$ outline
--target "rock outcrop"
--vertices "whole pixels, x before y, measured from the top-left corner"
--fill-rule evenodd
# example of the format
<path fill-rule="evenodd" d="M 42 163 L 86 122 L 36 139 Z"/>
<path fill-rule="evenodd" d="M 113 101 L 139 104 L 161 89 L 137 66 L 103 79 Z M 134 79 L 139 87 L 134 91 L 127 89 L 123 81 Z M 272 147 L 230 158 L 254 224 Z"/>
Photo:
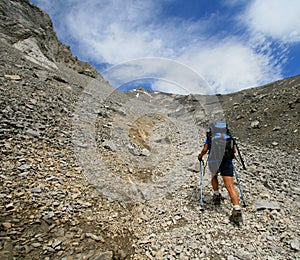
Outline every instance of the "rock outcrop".
<path fill-rule="evenodd" d="M 0 1 L 0 17 L 1 21 L 0 26 L 0 30 L 1 42 L 13 46 L 24 53 L 26 58 L 48 69 L 59 69 L 55 63 L 62 63 L 66 65 L 70 68 L 82 74 L 84 74 L 94 78 L 101 77 L 97 71 L 90 64 L 83 62 L 72 56 L 70 49 L 70 46 L 67 46 L 58 41 L 56 34 L 53 29 L 51 21 L 47 13 L 44 12 L 32 4 L 27 0 L 21 1 Z"/>

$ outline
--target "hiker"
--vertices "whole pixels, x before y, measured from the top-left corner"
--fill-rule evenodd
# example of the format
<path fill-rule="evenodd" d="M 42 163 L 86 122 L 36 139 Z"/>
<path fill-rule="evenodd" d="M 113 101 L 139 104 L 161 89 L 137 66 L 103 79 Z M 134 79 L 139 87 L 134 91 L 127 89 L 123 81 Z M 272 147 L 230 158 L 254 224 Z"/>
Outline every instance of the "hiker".
<path fill-rule="evenodd" d="M 218 206 L 221 202 L 221 195 L 219 191 L 218 172 L 221 175 L 232 202 L 233 206 L 232 215 L 231 213 L 230 220 L 233 222 L 242 222 L 242 217 L 241 208 L 239 204 L 239 199 L 238 192 L 235 190 L 233 178 L 234 171 L 232 159 L 234 158 L 234 154 L 237 150 L 236 145 L 233 139 L 230 135 L 226 123 L 222 122 L 215 122 L 210 125 L 210 130 L 207 135 L 202 151 L 198 154 L 198 159 L 201 163 L 203 157 L 207 152 L 209 153 L 208 160 L 208 165 L 211 172 L 212 176 L 211 182 L 214 193 L 213 194 L 213 203 Z"/>

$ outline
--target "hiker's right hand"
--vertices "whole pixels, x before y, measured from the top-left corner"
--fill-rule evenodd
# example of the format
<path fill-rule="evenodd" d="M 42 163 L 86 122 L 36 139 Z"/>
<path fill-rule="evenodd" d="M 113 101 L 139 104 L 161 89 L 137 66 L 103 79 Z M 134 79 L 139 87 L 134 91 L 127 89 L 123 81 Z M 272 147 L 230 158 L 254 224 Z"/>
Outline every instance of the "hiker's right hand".
<path fill-rule="evenodd" d="M 198 159 L 201 163 L 203 161 L 202 157 L 199 153 L 198 158 Z"/>

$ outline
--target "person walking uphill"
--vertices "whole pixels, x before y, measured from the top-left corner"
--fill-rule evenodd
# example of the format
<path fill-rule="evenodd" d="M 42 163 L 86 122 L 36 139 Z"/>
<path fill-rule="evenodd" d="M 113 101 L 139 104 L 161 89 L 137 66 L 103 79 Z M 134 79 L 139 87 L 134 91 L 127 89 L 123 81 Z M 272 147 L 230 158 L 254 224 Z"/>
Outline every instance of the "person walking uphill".
<path fill-rule="evenodd" d="M 242 217 L 241 208 L 239 204 L 239 199 L 238 192 L 235 190 L 233 178 L 234 171 L 232 159 L 234 158 L 234 153 L 236 153 L 237 149 L 233 139 L 230 135 L 226 122 L 215 122 L 210 124 L 209 131 L 206 138 L 202 151 L 198 154 L 198 159 L 201 163 L 203 157 L 207 152 L 209 153 L 208 162 L 208 166 L 210 170 L 212 175 L 211 183 L 214 191 L 213 198 L 213 203 L 217 205 L 221 203 L 221 195 L 219 191 L 218 172 L 221 175 L 225 186 L 230 196 L 233 207 L 232 213 L 229 219 L 234 223 L 238 223 L 242 222 Z"/>

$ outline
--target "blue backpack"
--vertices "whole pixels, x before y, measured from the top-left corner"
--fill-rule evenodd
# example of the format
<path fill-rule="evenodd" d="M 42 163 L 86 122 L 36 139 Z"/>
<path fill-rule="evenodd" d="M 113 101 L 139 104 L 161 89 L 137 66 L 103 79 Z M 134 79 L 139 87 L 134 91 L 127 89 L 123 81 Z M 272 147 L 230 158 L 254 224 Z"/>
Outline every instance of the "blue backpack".
<path fill-rule="evenodd" d="M 209 128 L 209 132 L 207 132 L 207 137 L 209 148 L 209 161 L 222 161 L 223 159 L 232 160 L 234 157 L 234 147 L 235 143 L 233 138 L 231 136 L 226 122 L 221 121 L 217 121 L 217 122 L 212 123 Z"/>

